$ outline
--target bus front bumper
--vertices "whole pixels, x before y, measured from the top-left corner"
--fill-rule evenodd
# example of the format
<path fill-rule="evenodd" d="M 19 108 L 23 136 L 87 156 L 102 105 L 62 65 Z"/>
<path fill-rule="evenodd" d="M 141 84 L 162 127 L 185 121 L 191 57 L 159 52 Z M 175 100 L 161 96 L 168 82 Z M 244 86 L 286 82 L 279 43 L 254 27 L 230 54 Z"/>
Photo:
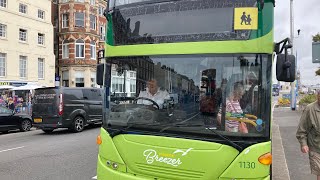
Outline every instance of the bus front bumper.
<path fill-rule="evenodd" d="M 111 180 L 109 179 L 116 180 L 153 180 L 156 179 L 151 177 L 137 176 L 137 175 L 135 176 L 131 174 L 118 171 L 111 168 L 107 166 L 106 165 L 102 160 L 100 156 L 98 156 L 97 171 L 97 179 L 100 180 Z M 271 179 L 270 176 L 266 176 L 268 177 L 255 179 L 249 179 L 252 180 L 269 180 Z M 224 178 L 223 178 L 219 178 L 219 180 L 228 180 Z M 235 178 L 233 179 L 237 179 L 239 178 Z M 230 180 L 230 178 L 227 179 Z M 240 177 L 239 179 L 241 179 Z"/>

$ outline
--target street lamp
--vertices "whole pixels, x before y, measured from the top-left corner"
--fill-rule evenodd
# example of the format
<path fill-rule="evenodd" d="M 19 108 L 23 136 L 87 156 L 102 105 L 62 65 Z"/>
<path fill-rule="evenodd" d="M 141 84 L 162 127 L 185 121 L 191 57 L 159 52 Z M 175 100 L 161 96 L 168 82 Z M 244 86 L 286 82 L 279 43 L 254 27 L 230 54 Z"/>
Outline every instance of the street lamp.
<path fill-rule="evenodd" d="M 294 25 L 293 8 L 293 0 L 290 0 L 290 27 L 291 37 L 292 45 L 293 47 L 294 33 Z M 295 88 L 295 81 L 291 83 L 291 108 L 294 112 L 296 109 L 296 105 L 295 101 L 296 97 Z M 294 55 L 293 48 L 291 51 L 291 55 Z M 300 33 L 300 31 L 297 32 Z"/>

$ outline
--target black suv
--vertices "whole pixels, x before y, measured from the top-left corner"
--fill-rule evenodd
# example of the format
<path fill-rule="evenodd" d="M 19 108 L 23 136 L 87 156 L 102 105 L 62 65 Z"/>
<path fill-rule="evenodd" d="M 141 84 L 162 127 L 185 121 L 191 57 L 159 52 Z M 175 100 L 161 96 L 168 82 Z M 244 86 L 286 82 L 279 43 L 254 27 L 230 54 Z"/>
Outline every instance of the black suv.
<path fill-rule="evenodd" d="M 15 111 L 13 111 L 5 107 L 0 106 L 0 132 L 6 133 L 10 130 L 20 129 L 20 131 L 30 131 L 30 130 L 32 126 L 32 120 L 30 115 L 26 114 L 15 113 Z"/>

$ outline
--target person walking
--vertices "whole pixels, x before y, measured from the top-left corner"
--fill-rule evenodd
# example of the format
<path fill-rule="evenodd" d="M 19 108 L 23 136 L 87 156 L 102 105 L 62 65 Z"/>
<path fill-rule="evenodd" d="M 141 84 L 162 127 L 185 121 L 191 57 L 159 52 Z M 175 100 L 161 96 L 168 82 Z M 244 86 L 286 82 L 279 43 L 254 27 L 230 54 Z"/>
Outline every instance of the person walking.
<path fill-rule="evenodd" d="M 312 174 L 317 176 L 317 180 L 320 180 L 320 90 L 318 91 L 317 92 L 317 101 L 314 102 L 308 105 L 303 112 L 301 117 L 300 120 L 296 134 L 296 138 L 297 138 L 301 146 L 301 149 L 302 153 L 309 153 L 309 159 L 310 163 L 311 173 Z"/>

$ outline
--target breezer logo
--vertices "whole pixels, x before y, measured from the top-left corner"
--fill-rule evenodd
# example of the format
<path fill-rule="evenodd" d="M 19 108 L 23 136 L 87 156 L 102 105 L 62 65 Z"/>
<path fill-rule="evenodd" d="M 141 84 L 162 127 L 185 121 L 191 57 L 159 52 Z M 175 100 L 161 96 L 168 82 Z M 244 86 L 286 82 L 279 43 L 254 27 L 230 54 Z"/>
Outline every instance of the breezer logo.
<path fill-rule="evenodd" d="M 189 148 L 188 150 L 184 151 L 179 149 L 174 152 L 173 154 L 182 153 L 182 156 L 188 155 L 186 154 L 194 148 Z"/>
<path fill-rule="evenodd" d="M 181 159 L 179 158 L 175 158 L 175 155 L 179 153 L 182 153 L 181 156 L 185 156 L 194 148 L 190 148 L 185 151 L 179 149 L 175 151 L 171 154 L 167 154 L 163 153 L 158 154 L 155 150 L 151 149 L 145 150 L 143 154 L 146 158 L 146 162 L 149 164 L 151 164 L 155 162 L 156 161 L 162 163 L 163 163 L 177 167 L 182 164 Z"/>

